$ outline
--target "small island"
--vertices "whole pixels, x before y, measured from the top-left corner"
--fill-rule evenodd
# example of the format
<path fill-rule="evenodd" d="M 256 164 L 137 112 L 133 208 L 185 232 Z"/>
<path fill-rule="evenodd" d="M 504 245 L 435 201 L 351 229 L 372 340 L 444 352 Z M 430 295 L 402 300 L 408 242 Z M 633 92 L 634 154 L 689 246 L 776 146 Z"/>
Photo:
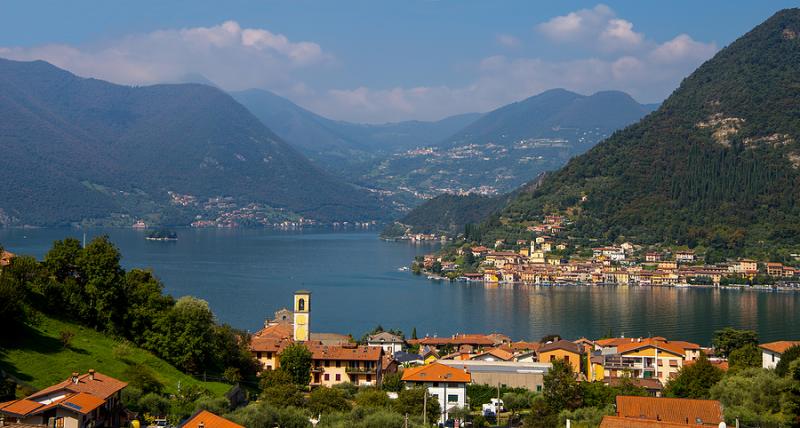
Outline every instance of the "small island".
<path fill-rule="evenodd" d="M 147 234 L 146 239 L 150 241 L 177 241 L 178 237 L 176 232 L 168 230 L 162 229 L 152 231 Z"/>

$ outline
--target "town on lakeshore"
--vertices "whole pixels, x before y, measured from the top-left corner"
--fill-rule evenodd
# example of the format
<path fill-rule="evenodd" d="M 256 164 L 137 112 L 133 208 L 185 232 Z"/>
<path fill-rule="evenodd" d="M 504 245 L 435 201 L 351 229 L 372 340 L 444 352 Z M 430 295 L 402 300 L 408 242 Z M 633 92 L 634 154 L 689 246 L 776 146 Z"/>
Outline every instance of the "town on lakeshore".
<path fill-rule="evenodd" d="M 794 371 L 800 361 L 800 339 L 756 344 L 753 332 L 728 328 L 715 333 L 713 346 L 704 346 L 677 338 L 645 337 L 562 338 L 555 334 L 536 340 L 515 339 L 498 332 L 454 334 L 450 336 L 407 337 L 401 332 L 377 327 L 358 341 L 348 334 L 319 332 L 314 328 L 311 291 L 295 291 L 291 309 L 279 308 L 249 340 L 246 348 L 256 363 L 261 378 L 259 395 L 238 381 L 224 396 L 224 406 L 198 405 L 176 425 L 190 428 L 255 426 L 238 411 L 250 401 L 275 404 L 276 394 L 279 405 L 315 409 L 288 426 L 325 426 L 332 413 L 355 407 L 370 406 L 366 397 L 390 408 L 403 409 L 400 419 L 386 426 L 408 426 L 411 415 L 414 426 L 551 426 L 648 427 L 721 426 L 740 421 L 726 412 L 724 388 L 740 388 L 724 384 L 727 376 L 764 376 L 787 370 L 784 354 Z M 121 380 L 91 368 L 66 366 L 53 368 L 68 375 L 62 382 L 0 403 L 0 426 L 23 428 L 44 427 L 138 427 L 147 422 L 154 427 L 171 426 L 169 407 L 139 404 L 129 410 L 131 389 L 140 394 L 141 379 Z M 579 410 L 595 399 L 591 394 L 602 394 L 609 407 L 600 409 L 586 408 L 591 420 Z M 563 406 L 559 420 L 538 407 L 549 405 Z M 286 391 L 299 374 L 301 381 Z M 419 402 L 409 396 L 420 392 Z"/>
<path fill-rule="evenodd" d="M 512 243 L 501 240 L 495 241 L 494 248 L 466 243 L 448 246 L 442 253 L 425 255 L 413 263 L 412 270 L 416 273 L 425 273 L 432 279 L 443 279 L 512 284 L 605 284 L 671 286 L 752 286 L 756 288 L 771 288 L 794 289 L 800 287 L 800 254 L 790 254 L 798 266 L 792 266 L 779 262 L 763 262 L 744 258 L 711 264 L 704 262 L 700 254 L 688 249 L 653 248 L 628 242 L 619 245 L 577 249 L 562 232 L 568 222 L 563 215 L 546 215 L 540 224 L 529 226 L 528 230 L 534 237 L 529 240 L 518 240 Z M 434 235 L 412 234 L 407 238 L 416 241 L 437 240 L 443 237 Z"/>

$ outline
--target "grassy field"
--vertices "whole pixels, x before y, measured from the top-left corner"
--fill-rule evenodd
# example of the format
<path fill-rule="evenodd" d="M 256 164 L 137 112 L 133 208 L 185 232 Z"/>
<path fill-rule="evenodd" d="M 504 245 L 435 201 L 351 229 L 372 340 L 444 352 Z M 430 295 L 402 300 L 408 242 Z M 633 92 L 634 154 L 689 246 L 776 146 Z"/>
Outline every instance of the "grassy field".
<path fill-rule="evenodd" d="M 143 364 L 151 368 L 164 385 L 167 392 L 175 392 L 180 381 L 181 385 L 195 384 L 199 385 L 220 396 L 229 389 L 230 385 L 217 382 L 202 382 L 182 373 L 177 369 L 149 352 L 128 343 L 128 351 L 120 358 L 120 352 L 113 352 L 121 342 L 88 328 L 50 318 L 42 317 L 35 327 L 29 327 L 10 344 L 0 347 L 0 368 L 35 388 L 39 389 L 64 380 L 74 371 L 84 373 L 93 368 L 99 372 L 126 381 L 125 371 L 130 365 Z M 61 331 L 72 331 L 74 335 L 69 346 L 65 348 L 60 339 Z"/>

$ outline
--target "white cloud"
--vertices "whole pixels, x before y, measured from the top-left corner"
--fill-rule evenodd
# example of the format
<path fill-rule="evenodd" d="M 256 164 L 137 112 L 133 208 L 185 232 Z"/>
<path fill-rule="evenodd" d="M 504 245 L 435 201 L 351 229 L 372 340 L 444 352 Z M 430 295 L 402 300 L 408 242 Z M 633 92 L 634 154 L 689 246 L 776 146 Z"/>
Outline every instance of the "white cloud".
<path fill-rule="evenodd" d="M 496 39 L 497 43 L 505 47 L 518 47 L 521 43 L 518 38 L 508 34 L 497 34 Z"/>
<path fill-rule="evenodd" d="M 333 58 L 316 43 L 303 41 L 297 42 L 291 41 L 284 35 L 257 28 L 242 28 L 236 21 L 227 21 L 217 26 L 161 30 L 143 34 L 132 35 L 98 45 L 74 46 L 56 44 L 24 48 L 5 47 L 0 49 L 3 56 L 22 60 L 43 59 L 82 76 L 96 77 L 117 83 L 132 84 L 149 84 L 176 81 L 190 74 L 200 74 L 226 89 L 242 89 L 254 87 L 290 87 L 297 84 L 291 73 L 295 70 L 317 64 L 329 62 Z"/>
<path fill-rule="evenodd" d="M 573 43 L 591 47 L 602 52 L 631 51 L 641 48 L 645 41 L 644 34 L 634 31 L 632 22 L 617 17 L 614 11 L 605 5 L 601 4 L 591 9 L 582 9 L 562 16 L 558 16 L 536 26 L 537 30 L 550 40 L 560 43 Z"/>

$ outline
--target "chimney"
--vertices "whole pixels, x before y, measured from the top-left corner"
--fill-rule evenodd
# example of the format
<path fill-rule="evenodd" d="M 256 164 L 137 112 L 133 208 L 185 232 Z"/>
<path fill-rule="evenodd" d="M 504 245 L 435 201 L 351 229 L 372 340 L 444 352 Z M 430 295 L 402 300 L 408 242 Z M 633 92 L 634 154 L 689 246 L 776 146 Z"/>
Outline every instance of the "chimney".
<path fill-rule="evenodd" d="M 89 369 L 88 374 L 89 372 L 89 377 L 88 375 L 89 380 L 95 380 L 95 370 L 93 369 Z"/>
<path fill-rule="evenodd" d="M 200 421 L 199 425 L 198 423 L 198 428 L 205 428 L 204 422 L 202 421 Z"/>
<path fill-rule="evenodd" d="M 78 384 L 78 379 L 79 373 L 77 372 L 73 372 L 71 378 L 72 383 L 74 384 Z"/>

